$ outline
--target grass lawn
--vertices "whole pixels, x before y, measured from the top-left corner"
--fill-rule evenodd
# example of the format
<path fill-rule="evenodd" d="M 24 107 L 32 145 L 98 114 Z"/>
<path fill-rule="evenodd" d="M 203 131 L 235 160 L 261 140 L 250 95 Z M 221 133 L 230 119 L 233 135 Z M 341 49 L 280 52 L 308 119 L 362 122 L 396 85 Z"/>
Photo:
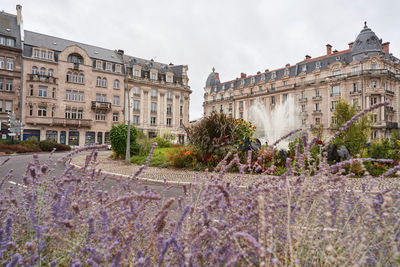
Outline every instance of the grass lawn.
<path fill-rule="evenodd" d="M 155 166 L 162 167 L 168 167 L 169 165 L 167 161 L 167 155 L 168 151 L 171 151 L 177 149 L 177 147 L 170 147 L 168 148 L 156 148 L 154 151 L 153 156 L 150 162 L 150 166 L 155 167 Z M 135 155 L 131 157 L 130 162 L 136 164 L 141 165 L 145 163 L 148 155 Z"/>

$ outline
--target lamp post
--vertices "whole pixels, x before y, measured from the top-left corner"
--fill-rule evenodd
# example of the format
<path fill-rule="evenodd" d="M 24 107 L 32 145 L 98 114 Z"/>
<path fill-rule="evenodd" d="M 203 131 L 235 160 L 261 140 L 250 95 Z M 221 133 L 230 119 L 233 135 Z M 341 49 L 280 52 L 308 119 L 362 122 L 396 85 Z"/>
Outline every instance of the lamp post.
<path fill-rule="evenodd" d="M 128 114 L 128 125 L 127 134 L 126 151 L 125 162 L 126 164 L 130 164 L 130 88 L 127 88 L 127 92 L 128 96 L 127 95 L 128 104 L 127 102 Z"/>

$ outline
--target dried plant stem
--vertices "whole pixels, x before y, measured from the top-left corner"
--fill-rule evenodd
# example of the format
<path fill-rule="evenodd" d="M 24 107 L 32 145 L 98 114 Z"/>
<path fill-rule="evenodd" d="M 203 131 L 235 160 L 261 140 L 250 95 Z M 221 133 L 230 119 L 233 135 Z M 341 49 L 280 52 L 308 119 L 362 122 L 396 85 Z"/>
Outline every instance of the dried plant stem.
<path fill-rule="evenodd" d="M 293 263 L 294 263 L 293 256 L 293 247 L 292 243 L 290 226 L 291 222 L 290 223 L 291 211 L 291 192 L 290 188 L 289 179 L 287 175 L 286 178 L 286 182 L 287 202 L 287 217 L 286 219 L 287 235 L 290 257 L 290 262 Z M 287 266 L 289 262 L 288 263 L 287 250 L 285 253 L 285 259 Z"/>
<path fill-rule="evenodd" d="M 259 225 L 258 229 L 259 233 L 260 253 L 260 267 L 265 267 L 266 265 L 266 249 L 265 245 L 266 229 L 265 208 L 265 199 L 263 195 L 264 194 L 259 194 L 258 199 L 258 203 L 259 221 Z"/>

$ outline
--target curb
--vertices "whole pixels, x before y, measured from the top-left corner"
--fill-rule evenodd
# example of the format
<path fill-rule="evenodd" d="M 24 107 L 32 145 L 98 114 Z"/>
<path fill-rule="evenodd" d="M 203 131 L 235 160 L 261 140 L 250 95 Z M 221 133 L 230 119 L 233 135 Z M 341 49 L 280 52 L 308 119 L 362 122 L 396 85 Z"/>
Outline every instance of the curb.
<path fill-rule="evenodd" d="M 136 178 L 137 180 L 149 183 L 161 185 L 167 184 L 166 185 L 180 186 L 187 185 L 193 185 L 193 183 L 189 182 L 169 181 L 168 180 L 164 181 L 166 182 L 155 179 L 143 178 Z M 131 177 L 128 175 L 121 174 L 104 171 L 102 169 L 101 173 L 108 175 L 112 178 L 117 179 L 122 179 L 129 180 Z M 81 166 L 71 163 L 69 164 L 75 168 L 82 168 Z"/>

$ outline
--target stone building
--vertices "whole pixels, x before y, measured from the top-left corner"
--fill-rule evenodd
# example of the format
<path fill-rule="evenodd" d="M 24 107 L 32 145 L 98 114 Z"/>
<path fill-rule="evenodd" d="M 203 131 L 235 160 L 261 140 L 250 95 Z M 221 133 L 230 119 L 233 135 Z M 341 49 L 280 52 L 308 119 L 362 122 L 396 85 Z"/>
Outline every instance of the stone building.
<path fill-rule="evenodd" d="M 222 112 L 236 118 L 249 119 L 249 107 L 257 102 L 261 103 L 266 107 L 266 112 L 270 112 L 280 103 L 285 102 L 289 95 L 295 97 L 298 110 L 298 117 L 304 130 L 322 126 L 325 134 L 331 134 L 331 127 L 334 123 L 333 115 L 337 101 L 341 98 L 361 109 L 365 109 L 373 104 L 388 100 L 392 101 L 390 105 L 373 111 L 372 117 L 373 123 L 371 139 L 386 137 L 390 137 L 391 131 L 398 128 L 399 118 L 399 108 L 400 70 L 399 59 L 393 56 L 389 50 L 389 42 L 383 43 L 366 24 L 354 42 L 349 43 L 348 49 L 341 51 L 333 50 L 331 45 L 326 45 L 326 54 L 315 58 L 306 55 L 304 60 L 292 65 L 288 64 L 283 68 L 272 70 L 266 70 L 250 76 L 242 73 L 240 78 L 226 82 L 221 82 L 218 73 L 213 69 L 206 82 L 203 107 L 205 116 L 213 111 Z"/>
<path fill-rule="evenodd" d="M 0 138 L 7 138 L 9 133 L 8 114 L 11 112 L 15 114 L 16 119 L 20 120 L 20 111 L 21 95 L 20 96 L 22 60 L 21 37 L 20 31 L 22 27 L 21 6 L 17 4 L 17 15 L 9 14 L 3 11 L 0 14 L 0 124 L 1 134 Z"/>
<path fill-rule="evenodd" d="M 136 127 L 152 137 L 167 132 L 177 137 L 183 134 L 182 123 L 188 122 L 189 95 L 191 91 L 187 85 L 188 79 L 186 75 L 187 66 L 180 66 L 168 65 L 125 55 L 123 50 L 111 50 L 29 31 L 25 31 L 25 36 L 23 53 L 24 65 L 23 79 L 24 83 L 23 97 L 24 101 L 23 116 L 24 127 L 23 140 L 34 136 L 40 140 L 52 140 L 74 146 L 81 146 L 97 142 L 101 144 L 109 142 L 109 131 L 113 125 L 126 122 L 129 116 Z M 130 112 L 125 112 L 129 102 Z M 125 92 L 130 92 L 129 99 Z"/>

